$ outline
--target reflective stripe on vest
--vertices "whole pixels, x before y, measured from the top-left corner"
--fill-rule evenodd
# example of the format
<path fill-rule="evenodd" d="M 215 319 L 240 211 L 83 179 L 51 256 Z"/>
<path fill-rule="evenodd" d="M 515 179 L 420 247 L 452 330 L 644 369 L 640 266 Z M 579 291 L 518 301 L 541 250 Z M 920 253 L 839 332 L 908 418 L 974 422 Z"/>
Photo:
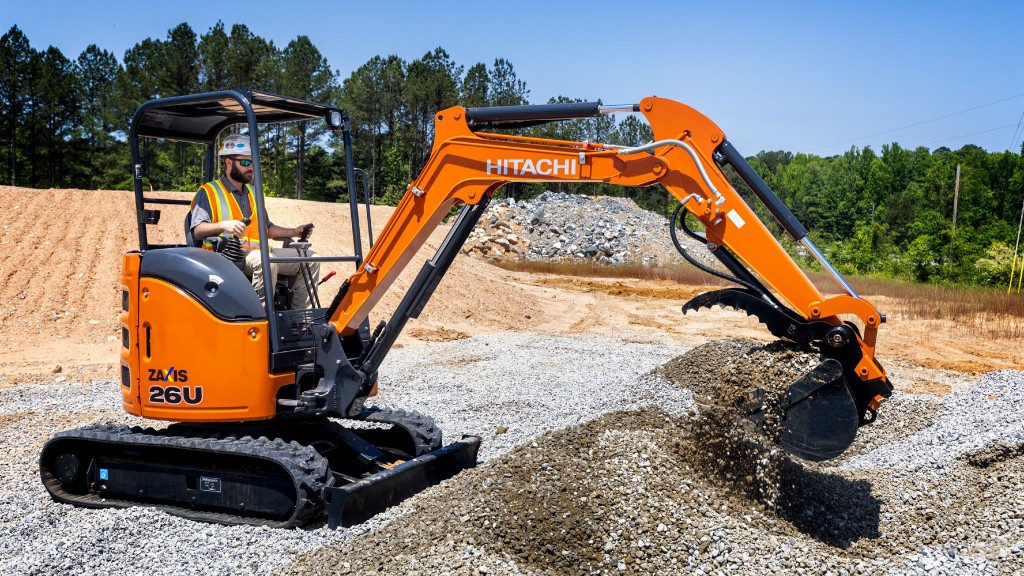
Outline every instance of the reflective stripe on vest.
<path fill-rule="evenodd" d="M 242 220 L 244 215 L 233 194 L 228 192 L 221 181 L 218 179 L 202 185 L 201 190 L 205 192 L 211 209 L 211 221 L 215 223 L 228 220 Z M 239 238 L 242 249 L 249 250 L 259 250 L 259 223 L 252 185 L 246 184 L 245 189 L 248 194 L 250 207 L 252 211 L 251 220 L 245 231 L 243 236 Z M 212 242 L 204 239 L 203 248 L 213 250 Z M 231 236 L 227 232 L 219 235 L 224 237 Z M 193 208 L 195 203 L 193 198 Z"/>

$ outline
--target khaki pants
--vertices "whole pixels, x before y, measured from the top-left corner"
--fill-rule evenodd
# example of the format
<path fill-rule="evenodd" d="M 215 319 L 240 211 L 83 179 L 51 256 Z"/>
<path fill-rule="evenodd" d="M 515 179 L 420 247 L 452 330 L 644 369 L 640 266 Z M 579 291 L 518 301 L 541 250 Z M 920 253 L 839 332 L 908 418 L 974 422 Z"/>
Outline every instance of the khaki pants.
<path fill-rule="evenodd" d="M 288 262 L 286 263 L 272 263 L 270 273 L 272 286 L 275 286 L 278 274 L 282 274 L 286 276 L 297 276 L 293 285 L 294 292 L 292 306 L 295 310 L 310 308 L 310 294 L 302 277 L 299 263 Z M 252 283 L 261 303 L 265 306 L 263 271 L 259 250 L 251 250 L 246 256 L 244 264 L 244 273 L 252 277 Z M 300 256 L 295 248 L 276 248 L 271 251 L 272 255 L 278 257 L 295 257 Z M 313 287 L 319 280 L 319 262 L 311 262 L 306 264 L 311 274 Z M 309 251 L 305 256 L 316 256 L 315 252 Z"/>

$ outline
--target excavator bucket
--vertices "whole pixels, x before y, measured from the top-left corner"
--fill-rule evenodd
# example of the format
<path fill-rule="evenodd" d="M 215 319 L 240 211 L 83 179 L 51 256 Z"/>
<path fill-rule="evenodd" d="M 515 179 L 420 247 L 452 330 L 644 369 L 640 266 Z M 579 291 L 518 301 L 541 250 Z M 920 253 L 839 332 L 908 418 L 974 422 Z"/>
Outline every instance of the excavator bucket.
<path fill-rule="evenodd" d="M 801 459 L 812 461 L 822 461 L 837 457 L 847 449 L 855 438 L 859 424 L 857 409 L 844 377 L 842 365 L 834 359 L 828 359 L 817 365 L 813 370 L 796 380 L 787 388 L 779 399 L 784 416 L 778 443 L 788 452 Z"/>
<path fill-rule="evenodd" d="M 870 410 L 863 421 L 845 374 L 852 372 L 844 369 L 843 363 L 833 357 L 821 362 L 812 370 L 794 381 L 784 390 L 772 393 L 757 389 L 736 400 L 735 407 L 758 429 L 794 456 L 808 461 L 821 461 L 838 457 L 851 445 L 860 426 L 874 420 L 874 410 Z M 840 357 L 855 367 L 860 357 L 855 339 L 847 338 L 845 348 L 834 348 L 834 335 L 847 328 L 820 321 L 806 321 L 798 314 L 776 302 L 772 302 L 748 290 L 724 289 L 701 294 L 687 302 L 682 309 L 684 313 L 720 305 L 742 311 L 755 317 L 779 338 L 806 346 L 815 342 L 824 353 Z M 888 397 L 893 388 L 886 379 L 860 383 L 860 394 L 869 398 L 875 396 Z M 864 405 L 871 406 L 862 398 Z"/>
<path fill-rule="evenodd" d="M 849 447 L 855 437 L 859 424 L 855 402 L 847 387 L 841 364 L 832 358 L 822 362 L 785 388 L 773 393 L 760 388 L 753 389 L 734 401 L 733 405 L 750 425 L 748 429 L 760 434 L 798 458 L 815 462 L 836 458 Z"/>

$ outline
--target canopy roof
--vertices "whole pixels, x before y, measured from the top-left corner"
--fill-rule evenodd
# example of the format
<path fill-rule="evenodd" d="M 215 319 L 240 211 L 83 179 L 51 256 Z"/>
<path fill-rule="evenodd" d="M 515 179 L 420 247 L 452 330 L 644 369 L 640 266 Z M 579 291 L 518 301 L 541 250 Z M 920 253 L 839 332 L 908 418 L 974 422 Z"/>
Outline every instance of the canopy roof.
<path fill-rule="evenodd" d="M 136 111 L 132 125 L 140 137 L 147 137 L 208 144 L 213 142 L 221 131 L 228 126 L 247 122 L 247 115 L 240 98 L 248 101 L 256 117 L 257 123 L 279 123 L 309 120 L 323 120 L 330 110 L 339 110 L 345 116 L 341 108 L 278 95 L 249 88 L 158 99 L 145 103 Z"/>

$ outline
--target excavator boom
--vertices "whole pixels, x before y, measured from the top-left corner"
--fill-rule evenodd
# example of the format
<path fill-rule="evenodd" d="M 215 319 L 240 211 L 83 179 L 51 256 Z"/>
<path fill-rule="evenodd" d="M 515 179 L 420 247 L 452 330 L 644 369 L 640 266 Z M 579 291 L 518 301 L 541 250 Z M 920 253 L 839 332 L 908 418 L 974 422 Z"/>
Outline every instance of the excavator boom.
<path fill-rule="evenodd" d="M 813 392 L 833 382 L 833 367 L 820 367 L 815 390 L 805 390 L 792 407 L 802 403 L 806 426 L 790 419 L 788 436 L 802 439 L 786 448 L 807 459 L 833 458 L 847 448 L 858 426 L 873 421 L 880 402 L 889 396 L 892 388 L 874 354 L 877 331 L 884 318 L 871 303 L 860 297 L 824 258 L 800 223 L 727 140 L 721 128 L 689 106 L 667 99 L 649 96 L 636 105 L 605 107 L 592 103 L 467 109 L 457 106 L 436 113 L 433 152 L 356 273 L 352 275 L 328 311 L 329 321 L 341 335 L 353 334 L 453 205 L 468 207 L 433 261 L 426 264 L 409 295 L 410 306 L 398 312 L 386 329 L 390 336 L 377 342 L 363 371 L 374 369 L 407 318 L 417 315 L 497 188 L 509 182 L 600 182 L 635 187 L 661 184 L 704 228 L 704 242 L 746 289 L 707 293 L 684 306 L 684 311 L 719 305 L 731 306 L 757 316 L 779 337 L 817 348 L 840 364 L 846 385 L 834 387 L 845 425 L 842 441 L 817 450 L 813 437 L 828 435 L 836 415 L 813 421 L 816 414 L 830 414 L 829 409 L 807 410 L 815 398 Z M 596 143 L 541 139 L 480 131 L 489 126 L 521 126 L 620 111 L 636 111 L 645 115 L 656 137 L 653 144 L 632 148 Z M 803 244 L 831 274 L 844 293 L 827 297 L 820 292 L 725 177 L 723 165 L 731 165 L 792 237 Z M 858 318 L 860 327 L 839 319 L 842 314 Z"/>

